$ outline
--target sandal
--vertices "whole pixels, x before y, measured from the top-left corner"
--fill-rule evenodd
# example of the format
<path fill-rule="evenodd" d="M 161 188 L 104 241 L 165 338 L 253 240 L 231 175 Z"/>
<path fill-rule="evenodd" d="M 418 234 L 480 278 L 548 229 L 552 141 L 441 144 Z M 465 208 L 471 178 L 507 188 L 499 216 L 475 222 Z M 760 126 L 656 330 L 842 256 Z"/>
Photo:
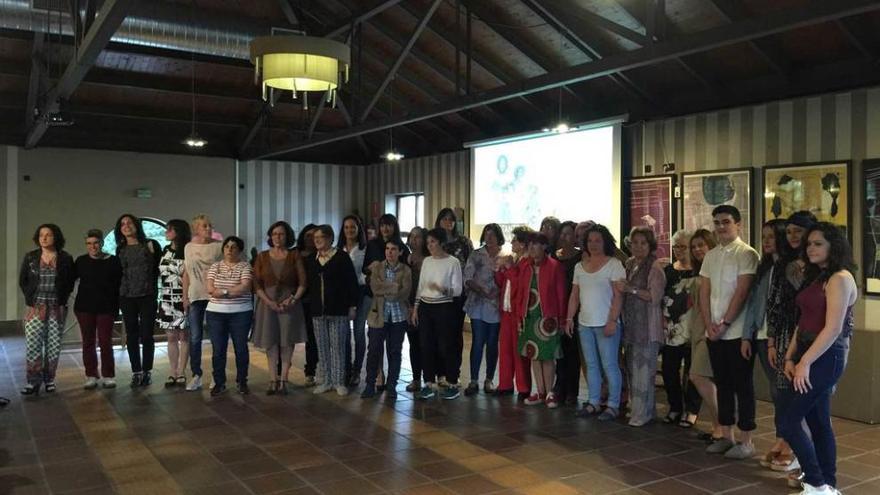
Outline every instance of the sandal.
<path fill-rule="evenodd" d="M 175 386 L 177 382 L 177 381 L 176 377 L 172 376 L 168 376 L 165 383 L 164 384 L 165 388 L 170 388 Z"/>
<path fill-rule="evenodd" d="M 667 414 L 667 416 L 662 420 L 666 424 L 673 424 L 679 422 L 679 421 L 682 416 L 683 415 L 679 412 L 671 412 Z"/>
<path fill-rule="evenodd" d="M 31 384 L 27 384 L 20 390 L 20 394 L 26 396 L 35 395 L 39 395 L 40 386 L 38 383 L 37 385 Z"/>
<path fill-rule="evenodd" d="M 266 391 L 266 395 L 271 396 L 271 395 L 275 395 L 278 391 L 280 382 L 274 380 L 270 380 L 269 384 L 268 382 L 268 387 Z"/>
<path fill-rule="evenodd" d="M 576 414 L 576 416 L 581 417 L 587 417 L 599 414 L 600 411 L 599 408 L 590 403 L 586 403 Z"/>
<path fill-rule="evenodd" d="M 600 421 L 609 421 L 616 420 L 619 415 L 619 411 L 610 407 L 608 407 L 596 418 Z"/>
<path fill-rule="evenodd" d="M 178 386 L 185 387 L 186 383 L 186 377 L 185 375 L 181 375 L 177 377 L 175 381 L 175 385 Z"/>
<path fill-rule="evenodd" d="M 763 456 L 759 462 L 762 467 L 769 468 L 773 462 L 777 457 L 781 455 L 781 451 L 770 450 Z"/>
<path fill-rule="evenodd" d="M 45 383 L 45 391 L 48 393 L 52 393 L 56 391 L 56 383 L 54 382 L 49 382 Z"/>
<path fill-rule="evenodd" d="M 288 387 L 288 380 L 284 380 L 279 382 L 279 386 L 277 392 L 281 395 L 285 395 L 285 396 L 289 394 Z"/>
<path fill-rule="evenodd" d="M 687 414 L 686 416 L 682 417 L 678 424 L 679 427 L 687 429 L 693 428 L 695 425 L 697 420 L 697 416 L 693 414 Z"/>

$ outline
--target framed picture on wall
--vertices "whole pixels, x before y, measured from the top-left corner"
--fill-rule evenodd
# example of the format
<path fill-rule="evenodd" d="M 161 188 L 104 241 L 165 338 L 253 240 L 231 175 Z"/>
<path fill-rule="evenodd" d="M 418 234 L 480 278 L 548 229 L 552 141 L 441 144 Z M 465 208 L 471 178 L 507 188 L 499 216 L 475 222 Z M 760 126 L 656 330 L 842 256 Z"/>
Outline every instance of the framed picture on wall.
<path fill-rule="evenodd" d="M 833 223 L 842 227 L 850 236 L 851 216 L 850 171 L 851 161 L 837 161 L 831 162 L 796 165 L 782 165 L 763 168 L 764 180 L 764 221 L 779 218 L 786 219 L 795 211 L 806 210 L 811 211 L 819 220 Z"/>
<path fill-rule="evenodd" d="M 634 226 L 647 226 L 653 229 L 658 243 L 657 258 L 671 258 L 671 238 L 675 228 L 675 216 L 673 196 L 676 180 L 676 175 L 669 175 L 635 178 L 629 179 L 627 183 L 629 202 L 629 210 L 625 225 L 627 234 Z"/>
<path fill-rule="evenodd" d="M 864 201 L 863 212 L 862 258 L 861 269 L 865 277 L 864 292 L 870 295 L 880 295 L 880 159 L 863 160 Z"/>
<path fill-rule="evenodd" d="M 741 237 L 746 243 L 751 244 L 752 238 L 752 224 L 753 220 L 751 195 L 753 180 L 753 168 L 744 168 L 714 171 L 710 172 L 690 172 L 682 174 L 682 186 L 681 190 L 682 204 L 682 227 L 692 232 L 701 228 L 714 231 L 713 225 L 712 210 L 722 204 L 733 205 L 740 211 L 742 218 L 742 228 Z"/>

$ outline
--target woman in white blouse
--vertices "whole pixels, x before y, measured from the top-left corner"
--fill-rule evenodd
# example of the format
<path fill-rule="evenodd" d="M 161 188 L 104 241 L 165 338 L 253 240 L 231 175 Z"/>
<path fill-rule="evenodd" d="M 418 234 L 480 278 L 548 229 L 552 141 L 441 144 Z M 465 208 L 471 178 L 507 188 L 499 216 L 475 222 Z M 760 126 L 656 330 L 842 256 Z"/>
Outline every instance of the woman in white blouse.
<path fill-rule="evenodd" d="M 365 326 L 368 311 L 371 305 L 371 298 L 366 295 L 366 276 L 363 271 L 366 247 L 367 243 L 365 231 L 360 218 L 354 215 L 348 215 L 343 220 L 340 230 L 341 234 L 336 247 L 348 254 L 352 261 L 358 280 L 358 303 L 356 313 L 356 317 L 353 322 L 352 331 L 354 338 L 354 354 L 352 354 L 351 338 L 345 338 L 346 360 L 346 383 L 350 386 L 357 386 L 360 381 L 360 377 L 364 362 L 366 350 L 366 341 Z"/>
<path fill-rule="evenodd" d="M 413 325 L 418 326 L 425 385 L 416 397 L 425 400 L 435 396 L 437 379 L 444 372 L 449 386 L 442 391 L 442 398 L 448 400 L 457 399 L 460 394 L 458 383 L 460 369 L 456 366 L 457 338 L 456 332 L 462 331 L 457 327 L 456 308 L 453 299 L 462 293 L 462 270 L 459 261 L 444 251 L 442 244 L 445 234 L 441 229 L 436 228 L 429 231 L 427 235 L 427 245 L 430 256 L 423 260 L 413 311 L 411 317 Z"/>

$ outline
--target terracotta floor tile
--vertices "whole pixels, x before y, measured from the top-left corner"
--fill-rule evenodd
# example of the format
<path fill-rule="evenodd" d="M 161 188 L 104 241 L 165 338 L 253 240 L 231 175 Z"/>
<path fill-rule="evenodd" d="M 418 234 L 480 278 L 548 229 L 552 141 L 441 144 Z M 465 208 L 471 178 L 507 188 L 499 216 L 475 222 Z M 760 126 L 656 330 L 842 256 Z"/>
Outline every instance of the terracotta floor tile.
<path fill-rule="evenodd" d="M 684 483 L 674 479 L 667 479 L 645 485 L 638 487 L 642 490 L 654 495 L 705 495 L 710 493 L 704 490 Z"/>
<path fill-rule="evenodd" d="M 395 491 L 404 490 L 415 486 L 433 483 L 431 479 L 414 471 L 404 468 L 399 468 L 392 471 L 368 475 L 365 477 L 381 488 L 387 491 Z"/>
<path fill-rule="evenodd" d="M 437 462 L 422 464 L 411 468 L 421 474 L 435 481 L 444 480 L 457 477 L 464 476 L 472 472 L 465 467 L 450 460 L 443 460 Z"/>
<path fill-rule="evenodd" d="M 550 481 L 530 486 L 518 488 L 515 492 L 526 495 L 542 495 L 546 494 L 561 495 L 575 495 L 579 493 L 577 489 L 560 481 Z"/>
<path fill-rule="evenodd" d="M 725 475 L 715 470 L 711 470 L 679 476 L 678 479 L 689 484 L 703 489 L 712 493 L 716 493 L 740 488 L 747 485 L 747 482 L 731 477 Z"/>
<path fill-rule="evenodd" d="M 312 485 L 330 481 L 357 476 L 355 472 L 339 462 L 328 463 L 316 466 L 301 468 L 294 471 L 297 475 Z"/>
<path fill-rule="evenodd" d="M 546 477 L 524 466 L 516 465 L 512 465 L 487 471 L 481 474 L 492 481 L 502 486 L 510 488 L 516 488 L 536 484 L 547 481 Z"/>
<path fill-rule="evenodd" d="M 258 495 L 273 493 L 295 488 L 300 488 L 306 484 L 300 477 L 293 473 L 288 471 L 284 471 L 253 478 L 246 479 L 242 481 L 252 492 Z"/>
<path fill-rule="evenodd" d="M 626 484 L 595 472 L 591 472 L 580 475 L 578 475 L 561 480 L 562 483 L 575 489 L 579 493 L 589 495 L 604 495 L 618 492 L 627 488 Z"/>
<path fill-rule="evenodd" d="M 384 490 L 364 477 L 353 477 L 347 478 L 315 484 L 314 487 L 321 493 L 326 495 L 347 494 L 358 494 L 369 495 L 383 492 Z"/>

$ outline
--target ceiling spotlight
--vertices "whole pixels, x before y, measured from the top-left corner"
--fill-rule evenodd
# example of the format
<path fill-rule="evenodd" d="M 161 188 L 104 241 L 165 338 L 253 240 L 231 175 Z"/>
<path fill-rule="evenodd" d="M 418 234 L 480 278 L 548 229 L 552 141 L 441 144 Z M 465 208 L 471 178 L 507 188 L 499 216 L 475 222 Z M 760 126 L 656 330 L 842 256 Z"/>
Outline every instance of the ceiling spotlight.
<path fill-rule="evenodd" d="M 188 136 L 182 143 L 193 148 L 201 148 L 208 144 L 206 140 L 200 137 L 194 132 Z"/>
<path fill-rule="evenodd" d="M 386 161 L 392 162 L 395 161 L 399 161 L 405 157 L 401 154 L 394 151 L 389 151 L 385 156 Z"/>
<path fill-rule="evenodd" d="M 547 133 L 551 132 L 553 133 L 562 134 L 578 130 L 578 127 L 574 126 L 570 126 L 563 122 L 562 122 L 551 128 L 547 127 L 543 128 L 542 131 Z"/>

